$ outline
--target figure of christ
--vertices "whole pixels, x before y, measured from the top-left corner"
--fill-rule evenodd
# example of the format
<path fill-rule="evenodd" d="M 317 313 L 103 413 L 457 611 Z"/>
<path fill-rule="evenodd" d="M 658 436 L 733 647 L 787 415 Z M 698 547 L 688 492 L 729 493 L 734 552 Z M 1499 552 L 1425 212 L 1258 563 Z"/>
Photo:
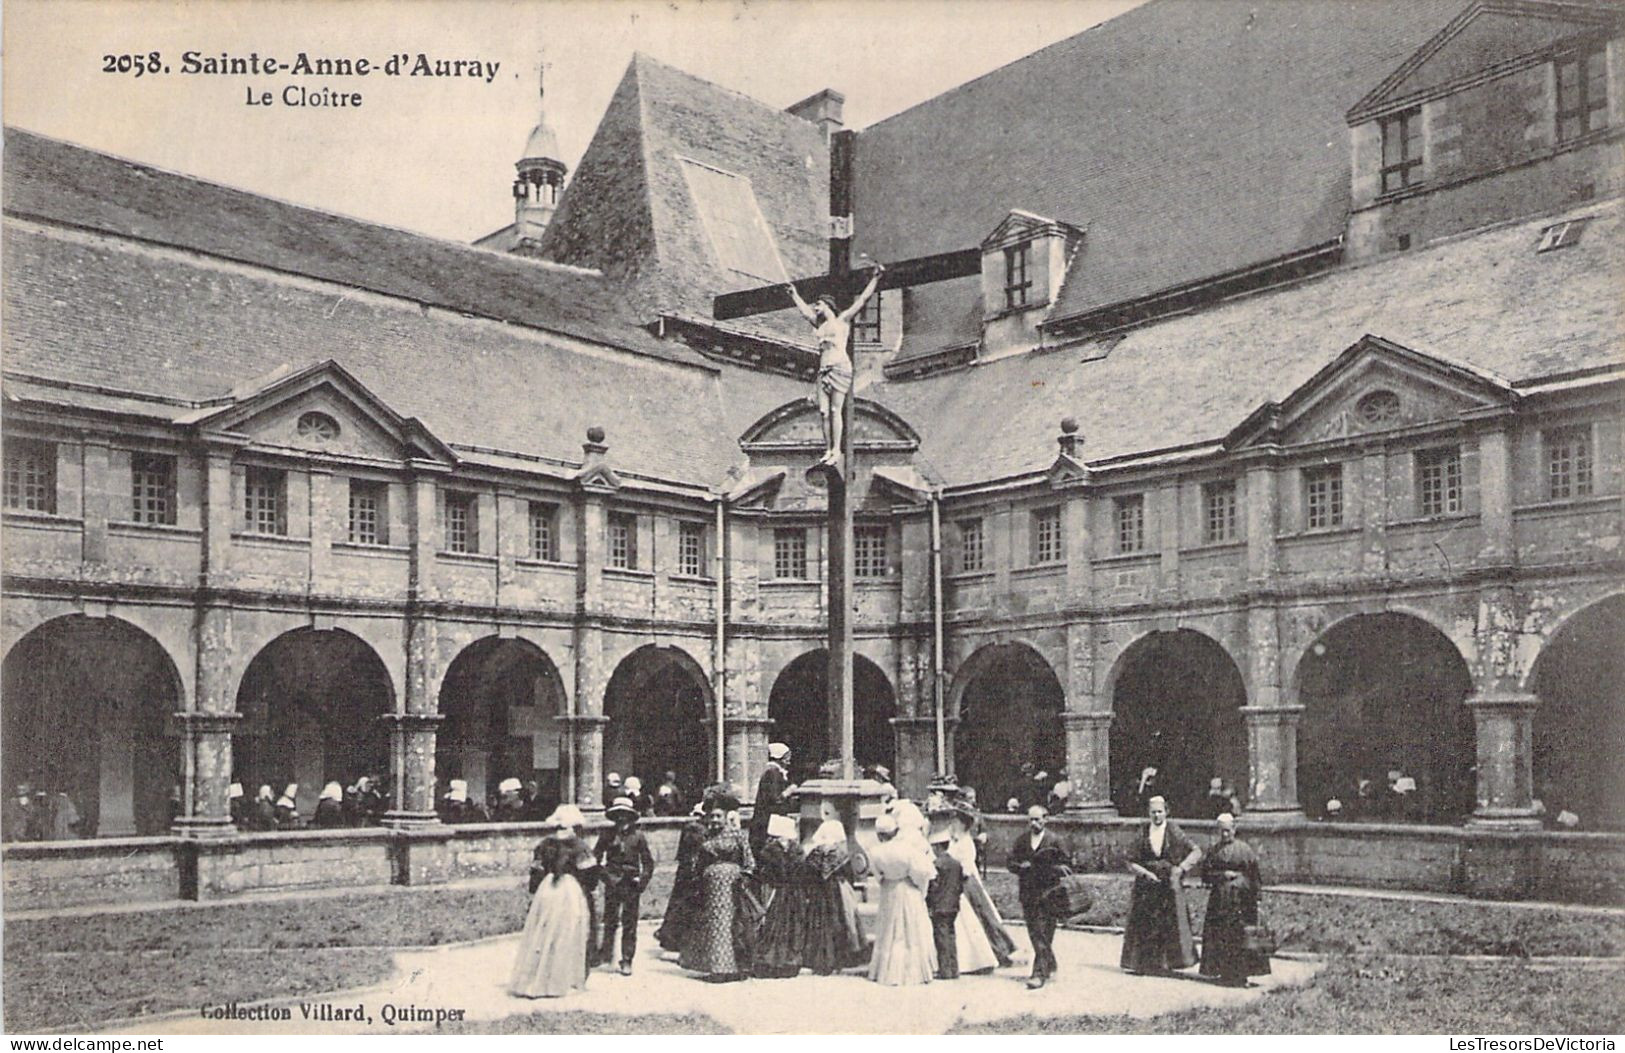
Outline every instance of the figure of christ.
<path fill-rule="evenodd" d="M 838 311 L 834 297 L 826 294 L 809 306 L 792 283 L 786 286 L 799 311 L 816 330 L 819 344 L 820 362 L 817 383 L 817 399 L 822 420 L 826 451 L 819 464 L 840 469 L 840 452 L 842 448 L 845 404 L 852 390 L 854 369 L 848 346 L 851 323 L 875 293 L 884 267 L 874 262 L 870 281 L 845 311 Z"/>

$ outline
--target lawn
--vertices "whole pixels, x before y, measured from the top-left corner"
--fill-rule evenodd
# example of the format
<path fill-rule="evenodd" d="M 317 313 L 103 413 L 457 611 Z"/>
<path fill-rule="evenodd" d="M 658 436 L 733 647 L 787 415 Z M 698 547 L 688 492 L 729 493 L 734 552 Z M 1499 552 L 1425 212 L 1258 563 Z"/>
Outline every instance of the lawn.
<path fill-rule="evenodd" d="M 733 1033 L 705 1014 L 652 1014 L 633 1016 L 567 1010 L 514 1015 L 495 1021 L 468 1021 L 442 1026 L 432 1034 L 622 1034 L 713 1035 Z"/>
<path fill-rule="evenodd" d="M 1618 997 L 1625 979 L 1625 963 L 1554 963 L 1415 958 L 1362 955 L 1334 957 L 1308 987 L 1272 990 L 1246 1007 L 1189 1009 L 1142 1020 L 1124 1016 L 1026 1015 L 952 1031 L 958 1034 L 1191 1034 L 1318 1034 L 1351 1033 L 1406 1034 L 1615 1034 L 1625 1029 L 1625 1002 Z"/>

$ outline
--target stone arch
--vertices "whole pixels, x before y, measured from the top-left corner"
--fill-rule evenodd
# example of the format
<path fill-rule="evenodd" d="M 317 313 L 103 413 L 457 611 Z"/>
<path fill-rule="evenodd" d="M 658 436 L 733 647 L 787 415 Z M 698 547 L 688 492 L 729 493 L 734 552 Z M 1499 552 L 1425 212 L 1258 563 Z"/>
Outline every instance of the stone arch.
<path fill-rule="evenodd" d="M 1296 662 L 1292 694 L 1305 708 L 1299 725 L 1298 785 L 1311 814 L 1320 814 L 1327 799 L 1344 801 L 1344 816 L 1437 822 L 1456 820 L 1472 811 L 1475 793 L 1476 734 L 1470 711 L 1463 703 L 1474 687 L 1470 671 L 1457 646 L 1438 625 L 1415 614 L 1386 611 L 1350 615 L 1323 629 Z M 1395 770 L 1415 780 L 1417 791 L 1401 796 L 1387 793 L 1387 772 Z M 1360 794 L 1360 780 L 1368 780 L 1367 794 Z"/>
<path fill-rule="evenodd" d="M 605 689 L 604 712 L 609 721 L 605 727 L 603 770 L 641 779 L 645 792 L 652 795 L 668 770 L 676 773 L 680 787 L 689 795 L 697 794 L 710 780 L 714 767 L 714 731 L 710 723 L 715 708 L 711 685 L 703 667 L 693 656 L 678 646 L 649 644 L 632 649 L 616 666 Z"/>
<path fill-rule="evenodd" d="M 336 780 L 347 786 L 362 775 L 370 775 L 382 785 L 391 785 L 390 732 L 381 717 L 394 711 L 394 686 L 387 665 L 366 641 L 345 630 L 302 627 L 279 634 L 259 651 L 245 668 L 236 697 L 236 711 L 243 716 L 233 729 L 234 776 L 251 796 L 256 785 L 267 784 L 278 794 L 286 783 L 299 783 L 297 802 L 301 816 L 310 817 L 324 782 Z"/>
<path fill-rule="evenodd" d="M 794 755 L 792 779 L 808 778 L 824 760 L 838 755 L 840 746 L 835 713 L 829 713 L 827 699 L 828 652 L 824 648 L 804 653 L 787 664 L 775 678 L 769 696 L 768 716 L 774 722 L 771 737 L 790 746 Z M 879 666 L 861 654 L 854 654 L 854 753 L 860 768 L 879 764 L 895 770 L 895 735 L 890 721 L 896 716 L 894 688 Z"/>
<path fill-rule="evenodd" d="M 960 784 L 975 787 L 983 807 L 999 811 L 1012 796 L 1025 804 L 1042 803 L 1055 783 L 1067 778 L 1066 736 L 1061 716 L 1065 708 L 1065 691 L 1052 666 L 1036 648 L 1024 642 L 988 643 L 971 654 L 956 672 L 950 695 L 950 713 L 958 717 L 953 749 L 953 771 Z M 1047 777 L 1034 779 L 1041 771 Z"/>
<path fill-rule="evenodd" d="M 4 699 L 3 782 L 9 796 L 21 782 L 52 795 L 47 815 L 65 811 L 55 794 L 66 794 L 79 818 L 75 829 L 56 830 L 48 821 L 39 830 L 43 837 L 163 834 L 180 808 L 169 796 L 182 780 L 182 738 L 169 716 L 183 707 L 183 681 L 169 652 L 150 634 L 126 620 L 70 614 L 48 620 L 22 636 L 7 653 L 0 669 Z"/>
<path fill-rule="evenodd" d="M 1554 628 L 1534 661 L 1527 685 L 1539 699 L 1531 720 L 1534 794 L 1553 816 L 1566 809 L 1578 816 L 1582 828 L 1625 830 L 1625 691 L 1625 594 L 1617 594 L 1595 601 L 1568 616 Z"/>
<path fill-rule="evenodd" d="M 1174 816 L 1203 817 L 1210 807 L 1207 793 L 1211 777 L 1220 777 L 1239 795 L 1248 784 L 1247 738 L 1241 710 L 1247 700 L 1245 682 L 1237 663 L 1219 641 L 1195 629 L 1148 631 L 1123 650 L 1109 673 L 1108 686 L 1114 717 L 1108 736 L 1112 802 L 1125 814 L 1141 814 L 1146 798 L 1155 793 L 1165 797 Z M 1141 776 L 1147 767 L 1158 769 L 1155 778 L 1142 791 Z"/>
<path fill-rule="evenodd" d="M 452 778 L 467 780 L 470 799 L 483 802 L 503 778 L 513 777 L 536 782 L 542 804 L 560 801 L 564 727 L 556 719 L 565 713 L 564 684 L 555 662 L 540 646 L 523 638 L 488 636 L 468 644 L 448 663 L 437 694 L 437 711 L 445 718 L 437 730 L 435 770 L 442 785 Z"/>

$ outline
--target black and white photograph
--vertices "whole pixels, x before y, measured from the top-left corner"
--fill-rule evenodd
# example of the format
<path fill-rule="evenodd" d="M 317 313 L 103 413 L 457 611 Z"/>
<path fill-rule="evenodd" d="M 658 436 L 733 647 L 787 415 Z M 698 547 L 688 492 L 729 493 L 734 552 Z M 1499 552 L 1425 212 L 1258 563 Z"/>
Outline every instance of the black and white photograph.
<path fill-rule="evenodd" d="M 8 0 L 4 11 L 0 253 L 0 1029 L 11 1035 L 123 1037 L 204 1049 L 196 1036 L 781 1035 L 1144 1036 L 1394 1035 L 1435 1050 L 1615 1050 L 1625 1020 L 1625 1 L 1577 0 Z"/>

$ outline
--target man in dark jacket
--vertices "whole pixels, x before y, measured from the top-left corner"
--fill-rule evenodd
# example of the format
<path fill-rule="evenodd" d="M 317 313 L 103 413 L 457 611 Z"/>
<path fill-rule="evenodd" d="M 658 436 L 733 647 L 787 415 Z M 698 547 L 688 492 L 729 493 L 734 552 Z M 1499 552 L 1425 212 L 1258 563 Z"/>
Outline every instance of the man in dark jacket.
<path fill-rule="evenodd" d="M 629 797 L 616 797 L 605 814 L 616 825 L 601 835 L 594 850 L 604 887 L 604 916 L 602 940 L 595 956 L 595 964 L 606 963 L 612 959 L 617 928 L 622 928 L 619 970 L 622 975 L 630 975 L 636 948 L 640 900 L 654 873 L 654 862 L 646 837 L 637 829 L 638 813 Z"/>
<path fill-rule="evenodd" d="M 948 851 L 948 845 L 952 838 L 952 828 L 945 825 L 931 835 L 930 841 L 935 859 L 936 873 L 926 892 L 926 901 L 931 920 L 938 965 L 935 979 L 957 979 L 959 975 L 955 928 L 964 887 L 964 868 Z"/>
<path fill-rule="evenodd" d="M 1044 987 L 1058 969 L 1052 944 L 1056 925 L 1055 918 L 1042 902 L 1045 893 L 1059 884 L 1066 868 L 1070 866 L 1070 856 L 1064 844 L 1046 830 L 1047 812 L 1042 805 L 1034 805 L 1028 809 L 1029 830 L 1018 836 L 1009 854 L 1009 868 L 1018 878 L 1018 893 L 1034 953 L 1033 972 L 1027 983 L 1029 990 Z"/>

